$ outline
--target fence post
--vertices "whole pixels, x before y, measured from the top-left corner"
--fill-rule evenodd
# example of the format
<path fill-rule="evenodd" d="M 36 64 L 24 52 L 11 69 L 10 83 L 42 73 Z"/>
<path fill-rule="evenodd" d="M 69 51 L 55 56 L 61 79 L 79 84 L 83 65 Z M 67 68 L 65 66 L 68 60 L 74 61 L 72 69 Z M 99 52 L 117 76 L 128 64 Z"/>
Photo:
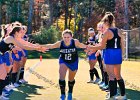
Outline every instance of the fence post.
<path fill-rule="evenodd" d="M 125 59 L 128 60 L 128 43 L 129 45 L 128 41 L 129 43 L 128 39 L 128 35 L 129 35 L 128 31 L 124 32 L 126 33 L 126 40 L 125 38 L 126 42 L 125 44 L 126 50 L 125 48 L 126 55 Z"/>

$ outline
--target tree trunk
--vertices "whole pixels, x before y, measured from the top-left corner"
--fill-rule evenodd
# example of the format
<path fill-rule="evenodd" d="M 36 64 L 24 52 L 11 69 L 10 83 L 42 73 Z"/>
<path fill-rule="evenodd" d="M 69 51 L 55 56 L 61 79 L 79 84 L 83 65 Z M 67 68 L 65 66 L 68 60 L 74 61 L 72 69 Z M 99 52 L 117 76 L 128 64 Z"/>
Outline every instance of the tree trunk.
<path fill-rule="evenodd" d="M 20 17 L 21 8 L 19 7 L 21 7 L 20 0 L 18 0 L 17 9 L 18 10 L 17 13 L 17 19 L 21 18 Z"/>
<path fill-rule="evenodd" d="M 0 26 L 2 23 L 2 3 L 0 1 Z"/>
<path fill-rule="evenodd" d="M 50 16 L 48 25 L 47 28 L 49 25 L 50 27 L 53 22 L 53 5 L 52 0 L 49 0 L 49 7 L 50 11 L 49 15 L 50 13 L 49 17 Z"/>
<path fill-rule="evenodd" d="M 76 25 L 77 15 L 77 4 L 76 2 L 75 6 L 74 10 L 75 8 L 74 20 L 74 37 L 77 38 L 76 27 L 77 23 Z"/>
<path fill-rule="evenodd" d="M 68 13 L 68 0 L 66 0 L 65 3 L 65 29 L 69 28 L 68 27 L 67 25 Z"/>
<path fill-rule="evenodd" d="M 71 27 L 70 26 L 72 25 L 70 24 L 72 19 L 72 14 L 71 16 L 72 12 L 72 2 L 70 0 L 70 9 L 71 9 L 69 13 L 69 30 Z"/>
<path fill-rule="evenodd" d="M 35 0 L 30 0 L 29 3 L 29 9 L 28 22 L 28 29 L 27 33 L 30 34 L 32 33 L 32 23 L 33 13 L 34 1 Z"/>

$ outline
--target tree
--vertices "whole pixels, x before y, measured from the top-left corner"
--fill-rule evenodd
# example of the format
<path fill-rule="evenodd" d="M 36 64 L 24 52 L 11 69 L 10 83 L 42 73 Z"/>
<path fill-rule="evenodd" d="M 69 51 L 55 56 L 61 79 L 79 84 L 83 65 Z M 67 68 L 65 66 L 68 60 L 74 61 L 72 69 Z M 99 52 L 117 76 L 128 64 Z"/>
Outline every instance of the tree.
<path fill-rule="evenodd" d="M 34 0 L 29 0 L 29 6 L 30 4 L 29 9 L 28 22 L 28 32 L 26 33 L 31 34 L 32 32 L 32 22 L 33 14 L 33 10 Z"/>
<path fill-rule="evenodd" d="M 0 26 L 2 23 L 2 1 L 0 1 Z"/>

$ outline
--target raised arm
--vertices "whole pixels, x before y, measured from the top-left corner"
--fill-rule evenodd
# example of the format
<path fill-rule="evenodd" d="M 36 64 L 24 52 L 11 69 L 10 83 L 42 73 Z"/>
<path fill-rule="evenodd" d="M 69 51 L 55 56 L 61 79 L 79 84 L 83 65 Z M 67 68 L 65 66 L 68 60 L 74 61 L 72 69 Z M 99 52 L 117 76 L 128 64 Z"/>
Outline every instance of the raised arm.
<path fill-rule="evenodd" d="M 43 45 L 45 47 L 49 49 L 60 48 L 61 41 L 57 41 L 57 42 L 53 44 L 49 44 Z"/>
<path fill-rule="evenodd" d="M 79 40 L 75 39 L 74 39 L 76 47 L 82 48 L 86 48 L 88 46 L 84 44 L 79 42 Z"/>
<path fill-rule="evenodd" d="M 45 52 L 46 50 L 47 49 L 39 45 L 29 46 L 21 43 L 12 37 L 10 36 L 7 37 L 3 40 L 7 43 L 13 43 L 14 45 L 19 47 L 23 49 L 30 50 L 35 50 Z"/>

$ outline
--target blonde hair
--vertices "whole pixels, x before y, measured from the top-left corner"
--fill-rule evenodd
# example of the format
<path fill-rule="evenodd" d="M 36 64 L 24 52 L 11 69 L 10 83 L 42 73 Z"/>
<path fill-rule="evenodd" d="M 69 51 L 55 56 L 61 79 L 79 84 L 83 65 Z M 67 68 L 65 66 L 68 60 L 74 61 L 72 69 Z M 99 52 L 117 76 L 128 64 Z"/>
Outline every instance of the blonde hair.
<path fill-rule="evenodd" d="M 22 23 L 21 23 L 17 21 L 16 21 L 12 23 L 13 28 L 14 27 L 18 26 L 22 26 Z"/>
<path fill-rule="evenodd" d="M 1 25 L 1 34 L 0 41 L 5 37 L 5 33 L 4 28 L 5 30 L 5 25 Z"/>
<path fill-rule="evenodd" d="M 23 25 L 22 28 L 23 30 L 27 31 L 27 26 Z"/>
<path fill-rule="evenodd" d="M 115 19 L 114 15 L 110 12 L 106 12 L 104 16 L 101 21 L 101 22 L 106 23 L 107 23 L 109 27 L 111 26 L 115 26 Z"/>
<path fill-rule="evenodd" d="M 103 29 L 103 22 L 99 22 L 97 25 L 97 30 Z"/>
<path fill-rule="evenodd" d="M 64 30 L 62 33 L 62 38 L 64 34 L 68 34 L 72 36 L 73 37 L 72 31 L 68 29 Z"/>

